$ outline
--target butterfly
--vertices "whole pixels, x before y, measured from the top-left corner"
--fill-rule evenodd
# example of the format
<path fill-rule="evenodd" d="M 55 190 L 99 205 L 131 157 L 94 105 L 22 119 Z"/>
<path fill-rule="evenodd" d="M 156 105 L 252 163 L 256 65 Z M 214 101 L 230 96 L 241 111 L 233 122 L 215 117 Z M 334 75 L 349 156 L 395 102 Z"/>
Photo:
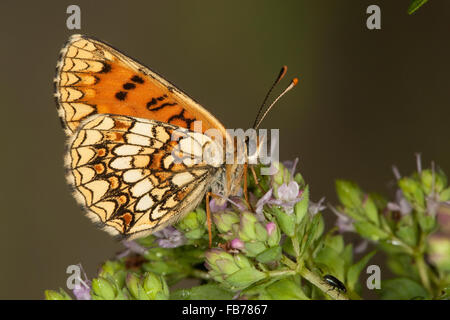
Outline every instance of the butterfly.
<path fill-rule="evenodd" d="M 225 147 L 223 141 L 207 133 L 213 129 L 221 134 L 223 140 L 233 141 L 226 129 L 213 115 L 179 89 L 151 70 L 102 41 L 83 35 L 72 35 L 61 51 L 54 80 L 58 114 L 68 139 L 65 156 L 66 176 L 76 200 L 84 209 L 88 217 L 110 234 L 129 240 L 146 236 L 176 222 L 198 205 L 209 190 L 221 196 L 220 201 L 234 195 L 240 191 L 246 165 L 241 162 L 208 161 L 203 157 L 205 149 L 219 150 Z M 201 129 L 196 128 L 196 123 L 201 123 Z"/>

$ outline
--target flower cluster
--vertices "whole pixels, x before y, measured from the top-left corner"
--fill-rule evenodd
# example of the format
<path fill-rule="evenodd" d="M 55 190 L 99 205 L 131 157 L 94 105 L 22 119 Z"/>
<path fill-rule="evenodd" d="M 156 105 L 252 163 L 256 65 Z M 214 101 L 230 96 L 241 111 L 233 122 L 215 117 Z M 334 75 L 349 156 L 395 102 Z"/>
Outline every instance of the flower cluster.
<path fill-rule="evenodd" d="M 249 202 L 242 196 L 218 201 L 213 198 L 209 204 L 212 214 L 212 226 L 213 248 L 209 247 L 208 226 L 204 204 L 186 215 L 179 223 L 139 240 L 122 242 L 125 248 L 114 260 L 105 262 L 96 277 L 89 279 L 85 275 L 73 292 L 75 299 L 137 299 L 141 300 L 176 299 L 360 299 L 361 285 L 359 278 L 365 267 L 378 250 L 384 251 L 388 258 L 387 264 L 396 277 L 384 281 L 379 294 L 382 299 L 404 299 L 421 298 L 450 299 L 450 191 L 445 174 L 434 167 L 423 169 L 419 157 L 417 172 L 403 178 L 396 168 L 397 188 L 394 199 L 390 201 L 378 194 L 366 193 L 354 182 L 343 180 L 336 181 L 336 189 L 340 204 L 327 206 L 337 215 L 336 227 L 325 232 L 325 221 L 323 217 L 324 197 L 317 202 L 310 201 L 310 189 L 301 175 L 296 172 L 297 161 L 276 164 L 277 172 L 271 176 L 262 176 L 257 166 L 254 174 L 248 176 Z M 342 232 L 354 232 L 363 238 L 356 247 L 344 241 Z M 58 291 L 46 290 L 46 299 L 72 299 L 69 294 L 62 289 Z M 169 289 L 186 278 L 197 279 L 199 284 L 186 289 Z M 334 290 L 324 278 L 339 279 L 346 290 Z M 359 261 L 354 262 L 354 254 L 365 254 Z M 375 250 L 366 253 L 369 243 Z M 406 289 L 400 292 L 394 289 L 400 286 Z"/>

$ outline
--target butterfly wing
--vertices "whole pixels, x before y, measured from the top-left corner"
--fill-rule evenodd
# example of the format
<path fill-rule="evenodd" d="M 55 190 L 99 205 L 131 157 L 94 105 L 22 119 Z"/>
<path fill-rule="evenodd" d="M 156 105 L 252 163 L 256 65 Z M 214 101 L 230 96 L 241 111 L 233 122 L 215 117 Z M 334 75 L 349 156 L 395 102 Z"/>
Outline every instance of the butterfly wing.
<path fill-rule="evenodd" d="M 79 125 L 70 140 L 65 162 L 68 170 L 68 181 L 73 186 L 76 199 L 86 210 L 89 217 L 110 233 L 114 235 L 121 235 L 130 239 L 145 236 L 171 224 L 198 205 L 207 189 L 218 173 L 220 169 L 202 161 L 202 154 L 207 146 L 215 142 L 205 135 L 187 130 L 177 126 L 153 120 L 131 117 L 106 114 L 90 116 Z"/>
<path fill-rule="evenodd" d="M 58 112 L 66 132 L 69 136 L 73 134 L 82 121 L 93 114 L 117 114 L 155 120 L 194 130 L 194 121 L 202 121 L 202 133 L 211 128 L 218 129 L 225 136 L 225 128 L 214 116 L 180 90 L 149 69 L 101 41 L 81 35 L 73 35 L 61 51 L 55 78 L 55 95 L 58 105 Z"/>

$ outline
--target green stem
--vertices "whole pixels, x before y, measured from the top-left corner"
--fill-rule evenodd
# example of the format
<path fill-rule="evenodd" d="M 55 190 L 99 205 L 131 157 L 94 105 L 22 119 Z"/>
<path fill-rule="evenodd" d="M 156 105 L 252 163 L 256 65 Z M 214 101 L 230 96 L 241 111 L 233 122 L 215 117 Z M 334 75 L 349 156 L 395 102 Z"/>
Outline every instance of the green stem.
<path fill-rule="evenodd" d="M 298 269 L 297 268 L 297 264 L 284 255 L 283 255 L 281 259 L 281 262 L 291 269 L 294 270 Z"/>
<path fill-rule="evenodd" d="M 210 280 L 211 278 L 211 276 L 206 272 L 196 269 L 192 269 L 191 273 L 190 273 L 193 277 L 205 280 Z"/>
<path fill-rule="evenodd" d="M 418 270 L 421 281 L 426 289 L 432 294 L 432 290 L 430 285 L 430 281 L 428 276 L 427 267 L 424 259 L 422 254 L 419 253 L 415 255 L 415 260 Z"/>
<path fill-rule="evenodd" d="M 305 267 L 304 266 L 300 272 L 299 272 L 301 276 L 324 292 L 332 298 L 332 299 L 337 300 L 349 300 L 349 297 L 344 293 L 334 288 L 321 279 L 322 278 L 312 272 Z M 355 299 L 361 299 L 360 297 L 355 294 Z"/>
<path fill-rule="evenodd" d="M 267 274 L 271 277 L 286 276 L 295 275 L 296 273 L 296 271 L 288 269 L 284 270 L 276 270 L 267 272 Z"/>

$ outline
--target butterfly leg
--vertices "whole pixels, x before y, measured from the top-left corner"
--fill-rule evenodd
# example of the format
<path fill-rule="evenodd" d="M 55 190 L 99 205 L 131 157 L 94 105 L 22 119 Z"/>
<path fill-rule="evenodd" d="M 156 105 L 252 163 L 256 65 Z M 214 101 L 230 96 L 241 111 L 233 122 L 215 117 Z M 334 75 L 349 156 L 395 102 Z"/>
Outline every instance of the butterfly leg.
<path fill-rule="evenodd" d="M 207 192 L 206 195 L 206 208 L 207 222 L 208 228 L 209 244 L 209 248 L 213 247 L 212 246 L 212 224 L 211 219 L 210 204 L 210 198 L 212 194 L 211 192 Z"/>
<path fill-rule="evenodd" d="M 260 190 L 261 192 L 266 193 L 266 192 L 260 184 L 259 185 L 259 180 L 255 171 L 254 166 L 250 166 L 250 169 L 252 173 L 255 183 Z"/>
<path fill-rule="evenodd" d="M 248 207 L 249 207 L 251 211 L 254 211 L 254 209 L 251 204 L 249 200 L 248 193 L 248 183 L 247 179 L 248 171 L 248 165 L 246 162 L 244 165 L 244 175 L 243 180 L 244 178 L 244 184 L 243 189 L 244 197 Z"/>

